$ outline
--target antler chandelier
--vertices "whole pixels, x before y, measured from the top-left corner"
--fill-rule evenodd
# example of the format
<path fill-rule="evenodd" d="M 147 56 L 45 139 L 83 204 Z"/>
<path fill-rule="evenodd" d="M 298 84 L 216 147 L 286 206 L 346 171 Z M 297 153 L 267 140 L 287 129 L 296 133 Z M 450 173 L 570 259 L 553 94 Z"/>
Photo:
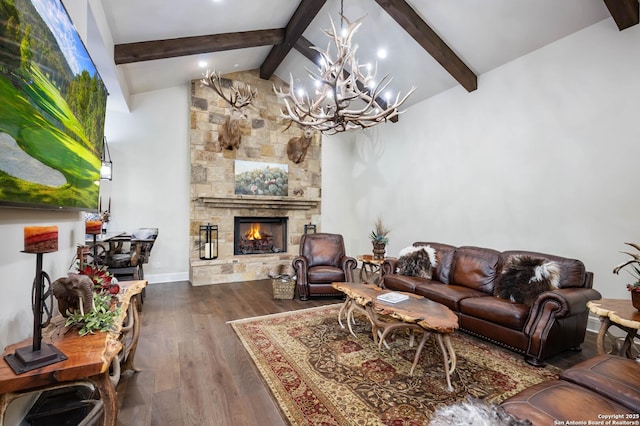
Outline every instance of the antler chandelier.
<path fill-rule="evenodd" d="M 307 69 L 309 76 L 317 85 L 316 96 L 313 100 L 307 93 L 298 93 L 294 85 L 293 76 L 291 76 L 289 88 L 273 89 L 277 96 L 284 101 L 285 106 L 281 116 L 304 127 L 310 127 L 325 134 L 333 134 L 347 130 L 368 128 L 391 119 L 402 113 L 398 109 L 415 90 L 415 86 L 403 97 L 398 93 L 393 103 L 382 100 L 381 96 L 391 81 L 388 74 L 374 85 L 377 68 L 359 64 L 355 55 L 358 45 L 352 45 L 352 37 L 362 23 L 362 18 L 352 23 L 342 16 L 349 26 L 339 35 L 331 19 L 331 29 L 323 32 L 332 39 L 325 51 L 315 47 L 311 47 L 320 53 L 321 60 L 317 74 Z M 336 52 L 335 59 L 331 54 L 330 49 L 332 42 L 335 46 Z"/>

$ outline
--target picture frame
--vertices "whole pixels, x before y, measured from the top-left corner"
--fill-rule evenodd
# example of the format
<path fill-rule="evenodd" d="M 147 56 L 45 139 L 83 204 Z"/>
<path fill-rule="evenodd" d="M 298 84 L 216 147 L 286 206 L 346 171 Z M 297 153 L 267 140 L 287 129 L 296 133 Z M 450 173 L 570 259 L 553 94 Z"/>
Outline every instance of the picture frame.
<path fill-rule="evenodd" d="M 235 188 L 234 193 L 238 195 L 277 196 L 288 196 L 288 165 L 286 164 L 235 160 L 234 168 L 235 184 Z"/>
<path fill-rule="evenodd" d="M 0 8 L 0 99 L 4 106 L 0 111 L 0 206 L 51 209 L 97 211 L 98 206 L 101 160 L 102 156 L 107 93 L 105 86 L 61 1 L 55 0 L 8 1 L 0 0 L 3 4 Z"/>

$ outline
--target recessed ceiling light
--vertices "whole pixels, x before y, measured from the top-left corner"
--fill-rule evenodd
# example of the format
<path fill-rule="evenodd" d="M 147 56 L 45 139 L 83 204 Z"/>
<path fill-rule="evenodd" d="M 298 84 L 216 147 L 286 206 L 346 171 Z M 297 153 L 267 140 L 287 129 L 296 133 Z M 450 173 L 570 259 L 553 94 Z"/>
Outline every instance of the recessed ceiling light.
<path fill-rule="evenodd" d="M 387 57 L 387 50 L 382 48 L 378 50 L 377 53 L 378 58 L 383 59 Z"/>
<path fill-rule="evenodd" d="M 205 68 L 208 64 L 207 61 L 202 60 L 198 62 L 198 66 L 201 68 Z"/>
<path fill-rule="evenodd" d="M 237 67 L 235 68 L 239 67 L 239 65 L 237 62 L 235 65 L 234 63 L 234 67 Z"/>

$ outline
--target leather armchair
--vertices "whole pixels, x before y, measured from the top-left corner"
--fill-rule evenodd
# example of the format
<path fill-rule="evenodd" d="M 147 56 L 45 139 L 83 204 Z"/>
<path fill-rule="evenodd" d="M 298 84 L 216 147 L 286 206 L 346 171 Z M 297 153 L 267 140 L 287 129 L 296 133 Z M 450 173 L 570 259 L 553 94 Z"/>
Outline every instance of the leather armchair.
<path fill-rule="evenodd" d="M 308 300 L 310 296 L 342 296 L 342 293 L 332 288 L 330 283 L 337 282 L 353 282 L 353 271 L 357 265 L 357 261 L 352 257 L 346 256 L 344 244 L 342 235 L 325 233 L 303 234 L 300 241 L 300 254 L 292 260 L 292 265 L 297 276 L 297 286 L 300 300 Z"/>

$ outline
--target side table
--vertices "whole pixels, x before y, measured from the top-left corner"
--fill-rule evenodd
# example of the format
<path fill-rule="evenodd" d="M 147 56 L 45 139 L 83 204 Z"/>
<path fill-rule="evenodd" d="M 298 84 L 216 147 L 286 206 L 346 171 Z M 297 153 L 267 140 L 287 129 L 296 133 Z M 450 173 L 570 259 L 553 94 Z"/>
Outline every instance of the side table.
<path fill-rule="evenodd" d="M 384 262 L 384 259 L 374 259 L 372 255 L 362 255 L 357 257 L 358 261 L 362 262 L 362 267 L 360 271 L 360 281 L 363 282 L 372 283 L 378 285 L 381 279 L 381 267 Z"/>
<path fill-rule="evenodd" d="M 137 306 L 140 294 L 147 284 L 147 281 L 128 281 L 120 283 L 123 292 L 118 295 L 121 314 L 115 321 L 116 327 L 113 332 L 102 332 L 80 336 L 75 329 L 67 332 L 64 319 L 60 314 L 53 318 L 50 325 L 43 330 L 43 342 L 52 343 L 67 356 L 66 360 L 17 375 L 4 360 L 0 360 L 0 425 L 4 425 L 4 417 L 9 404 L 18 397 L 29 392 L 40 391 L 78 384 L 92 384 L 98 391 L 104 407 L 103 426 L 115 426 L 117 421 L 118 403 L 115 387 L 121 370 L 137 370 L 134 365 L 134 360 L 140 329 Z M 14 353 L 15 349 L 30 344 L 29 339 L 6 347 L 3 355 Z M 108 370 L 112 364 L 119 375 L 113 378 Z"/>
<path fill-rule="evenodd" d="M 625 332 L 626 336 L 619 350 L 615 355 L 624 356 L 628 358 L 635 358 L 632 349 L 634 345 L 634 340 L 638 335 L 640 328 L 640 312 L 633 307 L 630 299 L 601 299 L 587 302 L 587 306 L 591 312 L 599 316 L 601 321 L 601 326 L 597 338 L 597 351 L 599 355 L 605 353 L 605 337 L 608 333 L 608 329 L 613 325 Z"/>

